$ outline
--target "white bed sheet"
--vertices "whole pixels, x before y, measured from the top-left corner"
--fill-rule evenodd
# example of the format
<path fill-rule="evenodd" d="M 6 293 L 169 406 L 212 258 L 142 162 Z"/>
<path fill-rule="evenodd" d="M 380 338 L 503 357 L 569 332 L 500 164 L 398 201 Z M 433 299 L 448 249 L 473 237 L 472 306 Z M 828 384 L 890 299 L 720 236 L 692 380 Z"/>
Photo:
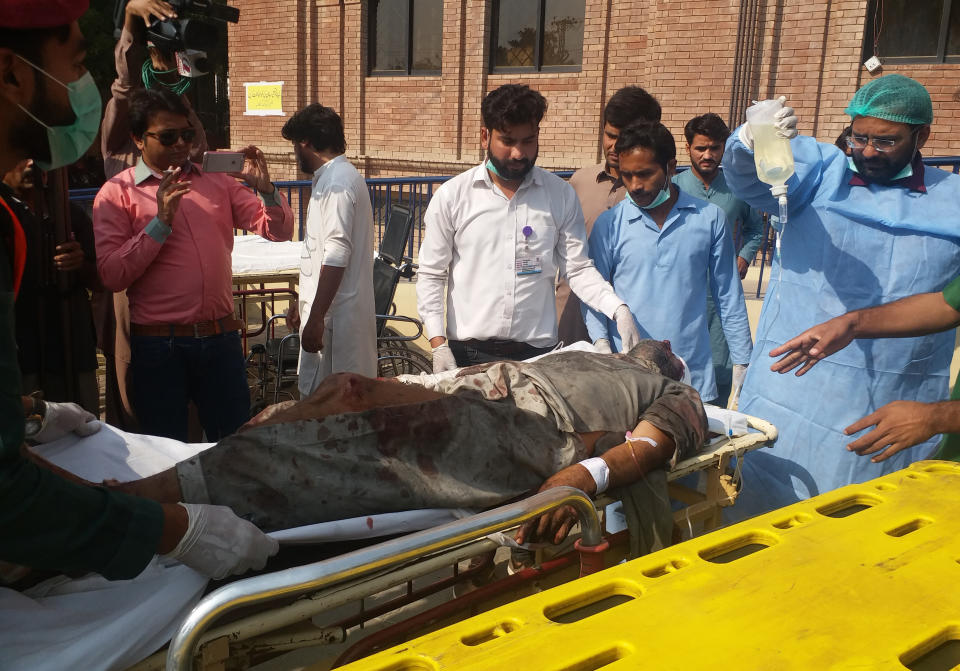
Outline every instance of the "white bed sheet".
<path fill-rule="evenodd" d="M 235 236 L 232 254 L 232 270 L 234 275 L 255 274 L 299 270 L 303 243 L 299 241 L 273 242 L 254 234 Z"/>
<path fill-rule="evenodd" d="M 156 558 L 133 580 L 109 581 L 94 573 L 75 580 L 60 575 L 22 593 L 0 587 L 0 669 L 14 671 L 59 671 L 63 669 L 123 669 L 148 656 L 167 643 L 183 619 L 203 595 L 208 579 L 179 563 Z M 100 432 L 84 439 L 72 435 L 34 449 L 40 456 L 94 483 L 109 478 L 124 482 L 155 474 L 213 445 L 208 444 L 186 444 L 175 440 L 129 433 L 105 424 Z M 410 532 L 446 523 L 470 513 L 459 510 L 419 510 L 328 522 L 273 533 L 283 544 L 302 544 L 359 539 Z"/>

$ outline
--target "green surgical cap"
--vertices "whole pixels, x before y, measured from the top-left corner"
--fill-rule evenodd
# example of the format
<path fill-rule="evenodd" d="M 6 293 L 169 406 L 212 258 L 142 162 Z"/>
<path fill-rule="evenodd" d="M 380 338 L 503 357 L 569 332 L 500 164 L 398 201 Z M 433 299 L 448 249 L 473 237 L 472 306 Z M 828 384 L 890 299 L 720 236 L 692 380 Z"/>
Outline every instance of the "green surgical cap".
<path fill-rule="evenodd" d="M 931 98 L 926 89 L 918 82 L 908 77 L 897 74 L 891 74 L 872 80 L 856 92 L 845 112 L 853 119 L 859 116 L 867 116 L 899 123 L 928 125 L 932 123 L 933 113 Z"/>

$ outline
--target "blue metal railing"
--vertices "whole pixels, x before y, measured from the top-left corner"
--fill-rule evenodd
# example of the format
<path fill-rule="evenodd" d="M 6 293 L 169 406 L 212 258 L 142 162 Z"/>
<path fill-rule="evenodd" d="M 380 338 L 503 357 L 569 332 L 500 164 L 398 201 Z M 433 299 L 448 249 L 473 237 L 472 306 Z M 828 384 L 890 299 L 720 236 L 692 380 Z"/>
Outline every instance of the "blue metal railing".
<path fill-rule="evenodd" d="M 402 203 L 411 209 L 414 220 L 408 244 L 408 256 L 415 256 L 422 240 L 423 226 L 423 216 L 437 186 L 448 180 L 451 176 L 430 176 L 426 177 L 372 178 L 366 180 L 373 206 L 378 245 L 383 233 L 383 229 L 393 203 Z M 298 226 L 297 239 L 302 239 L 311 184 L 311 180 L 275 181 L 275 186 L 281 189 L 297 216 Z M 769 224 L 765 222 L 763 241 L 760 251 L 760 273 L 756 291 L 757 299 L 761 295 L 765 267 L 771 263 L 774 246 Z M 923 159 L 925 166 L 949 170 L 955 174 L 960 174 L 960 156 L 944 157 L 927 157 Z M 98 192 L 96 188 L 70 190 L 70 198 L 82 205 L 89 207 Z M 557 176 L 568 179 L 574 171 L 556 171 Z M 734 233 L 735 241 L 739 240 L 741 233 L 738 226 Z M 684 171 L 688 166 L 679 166 L 678 171 Z"/>

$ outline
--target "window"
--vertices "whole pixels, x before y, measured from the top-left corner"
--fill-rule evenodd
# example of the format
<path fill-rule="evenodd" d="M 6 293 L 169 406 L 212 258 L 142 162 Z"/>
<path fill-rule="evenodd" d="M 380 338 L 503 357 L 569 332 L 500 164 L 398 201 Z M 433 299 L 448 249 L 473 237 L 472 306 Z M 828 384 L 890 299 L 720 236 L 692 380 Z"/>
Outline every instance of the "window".
<path fill-rule="evenodd" d="M 491 71 L 498 72 L 549 71 L 579 71 L 582 63 L 583 32 L 585 8 L 585 0 L 495 0 L 492 18 L 492 56 Z"/>
<path fill-rule="evenodd" d="M 875 53 L 886 63 L 931 63 L 960 62 L 960 0 L 870 0 L 868 5 L 864 46 L 864 61 Z"/>
<path fill-rule="evenodd" d="M 441 71 L 442 33 L 442 12 L 443 0 L 371 0 L 370 31 L 370 52 L 371 74 L 382 75 L 439 75 Z"/>

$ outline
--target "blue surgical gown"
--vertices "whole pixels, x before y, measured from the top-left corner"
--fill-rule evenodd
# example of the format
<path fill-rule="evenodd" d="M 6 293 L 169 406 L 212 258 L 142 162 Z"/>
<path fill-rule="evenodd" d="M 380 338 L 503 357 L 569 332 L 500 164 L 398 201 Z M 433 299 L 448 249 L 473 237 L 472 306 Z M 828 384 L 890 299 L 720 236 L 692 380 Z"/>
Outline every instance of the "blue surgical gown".
<path fill-rule="evenodd" d="M 937 439 L 901 452 L 878 464 L 845 449 L 855 437 L 846 436 L 842 429 L 895 399 L 928 402 L 946 400 L 954 339 L 953 331 L 917 338 L 858 340 L 822 361 L 802 377 L 772 372 L 769 351 L 814 325 L 852 310 L 893 301 L 917 293 L 941 290 L 960 269 L 960 176 L 927 167 L 924 174 L 926 194 L 899 186 L 853 186 L 845 154 L 832 145 L 819 143 L 808 136 L 791 140 L 796 172 L 788 181 L 789 211 L 782 235 L 780 258 L 773 262 L 757 332 L 756 346 L 740 399 L 739 410 L 772 422 L 780 433 L 774 449 L 749 453 L 745 462 L 743 491 L 726 518 L 741 519 L 852 483 L 858 483 L 892 472 L 929 455 Z M 777 212 L 777 204 L 766 185 L 757 179 L 753 153 L 732 133 L 722 162 L 728 183 L 737 196 L 763 211 Z"/>
<path fill-rule="evenodd" d="M 706 309 L 706 294 L 708 285 L 718 309 L 734 363 L 748 363 L 751 353 L 751 336 L 742 288 L 736 266 L 732 240 L 727 230 L 724 212 L 716 206 L 679 191 L 678 199 L 669 213 L 662 229 L 640 208 L 626 198 L 596 219 L 589 240 L 589 254 L 601 275 L 611 283 L 618 296 L 626 302 L 636 319 L 641 337 L 670 340 L 673 351 L 685 359 L 690 369 L 693 386 L 707 402 L 717 397 Z M 620 338 L 614 321 L 585 307 L 584 317 L 591 340 L 609 338 L 613 351 L 620 351 Z"/>

